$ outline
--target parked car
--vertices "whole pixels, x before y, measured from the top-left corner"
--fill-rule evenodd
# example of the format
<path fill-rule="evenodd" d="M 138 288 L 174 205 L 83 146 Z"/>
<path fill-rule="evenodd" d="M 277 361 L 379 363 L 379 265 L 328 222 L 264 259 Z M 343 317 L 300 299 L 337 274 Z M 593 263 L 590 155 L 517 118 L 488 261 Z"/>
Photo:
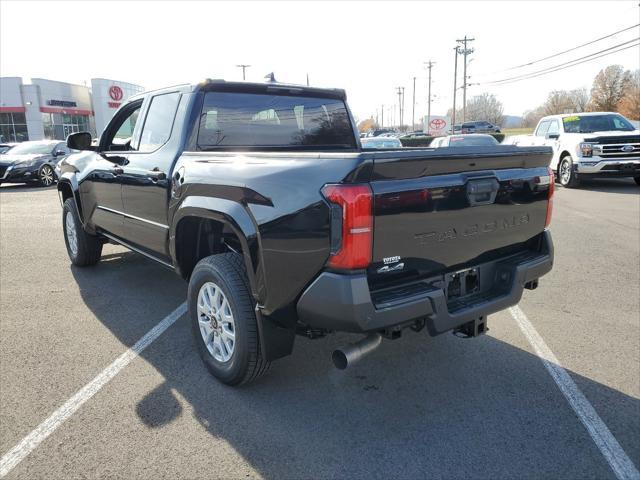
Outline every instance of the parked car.
<path fill-rule="evenodd" d="M 455 124 L 453 127 L 453 129 L 449 128 L 446 133 L 449 134 L 459 134 L 461 133 L 462 125 L 460 124 Z"/>
<path fill-rule="evenodd" d="M 372 149 L 395 148 L 402 148 L 402 142 L 397 138 L 381 136 L 379 137 L 375 137 L 365 138 L 361 139 L 361 144 L 363 149 Z"/>
<path fill-rule="evenodd" d="M 395 133 L 395 131 L 391 129 L 386 129 L 382 128 L 384 129 L 377 129 L 372 132 L 372 136 L 375 137 L 380 136 L 384 134 Z"/>
<path fill-rule="evenodd" d="M 45 187 L 53 184 L 57 178 L 55 167 L 62 158 L 71 152 L 65 143 L 57 140 L 45 140 L 41 141 L 26 141 L 16 145 L 8 152 L 0 156 L 0 183 L 32 183 L 36 182 Z"/>
<path fill-rule="evenodd" d="M 3 143 L 1 144 L 0 145 L 0 155 L 7 153 L 12 148 L 18 144 L 19 143 Z"/>
<path fill-rule="evenodd" d="M 495 147 L 478 152 L 471 146 L 452 153 L 430 149 L 362 150 L 343 90 L 213 80 L 138 94 L 125 101 L 105 129 L 97 148 L 91 146 L 91 135 L 86 132 L 71 134 L 67 141 L 70 148 L 84 150 L 63 159 L 58 187 L 63 205 L 63 232 L 69 258 L 78 267 L 97 264 L 105 241 L 121 244 L 177 272 L 189 283 L 187 299 L 190 322 L 199 353 L 211 373 L 226 384 L 235 385 L 255 379 L 267 370 L 272 360 L 291 354 L 296 333 L 314 339 L 339 331 L 365 334 L 360 342 L 334 351 L 332 360 L 341 369 L 377 347 L 383 339 L 398 339 L 409 328 L 435 335 L 454 330 L 469 338 L 486 332 L 487 315 L 518 303 L 525 289 L 535 289 L 539 278 L 552 269 L 553 251 L 549 229 L 554 181 L 547 167 L 551 153 L 549 147 Z M 114 143 L 121 127 L 136 119 L 129 144 Z M 535 182 L 536 190 L 523 186 Z"/>
<path fill-rule="evenodd" d="M 484 134 L 466 134 L 464 135 L 451 135 L 444 137 L 440 137 L 433 140 L 430 145 L 431 148 L 454 147 L 488 146 L 494 146 L 499 144 L 493 136 Z"/>
<path fill-rule="evenodd" d="M 504 143 L 525 146 L 550 146 L 553 150 L 553 156 L 550 163 L 551 168 L 557 172 L 557 179 L 563 186 L 571 188 L 578 187 L 583 179 L 597 177 L 632 177 L 640 186 L 640 131 L 623 116 L 614 112 L 590 112 L 582 113 L 546 116 L 540 120 L 533 134 L 509 137 Z"/>
<path fill-rule="evenodd" d="M 461 125 L 461 132 L 459 132 L 463 134 L 478 133 L 501 133 L 500 127 L 494 125 L 488 122 L 484 121 L 475 121 L 473 122 L 466 122 Z"/>
<path fill-rule="evenodd" d="M 411 138 L 420 138 L 427 137 L 426 133 L 425 133 L 421 131 L 417 131 L 419 132 L 414 132 L 403 134 L 399 137 L 400 139 Z"/>

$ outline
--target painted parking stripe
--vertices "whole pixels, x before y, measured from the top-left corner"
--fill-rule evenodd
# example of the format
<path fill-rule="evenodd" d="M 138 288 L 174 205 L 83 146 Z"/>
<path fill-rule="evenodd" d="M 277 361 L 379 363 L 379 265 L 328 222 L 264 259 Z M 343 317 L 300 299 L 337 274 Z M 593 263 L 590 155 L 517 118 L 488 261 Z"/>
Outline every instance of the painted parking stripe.
<path fill-rule="evenodd" d="M 0 459 L 0 479 L 5 476 L 40 444 L 69 418 L 87 401 L 93 396 L 175 322 L 187 311 L 186 302 L 179 306 L 141 338 L 130 348 L 68 400 L 49 417 Z"/>
<path fill-rule="evenodd" d="M 614 472 L 617 478 L 621 480 L 640 480 L 640 473 L 611 432 L 570 376 L 538 333 L 525 314 L 519 307 L 515 306 L 509 309 L 511 314 L 543 363 L 549 373 L 584 426 Z"/>

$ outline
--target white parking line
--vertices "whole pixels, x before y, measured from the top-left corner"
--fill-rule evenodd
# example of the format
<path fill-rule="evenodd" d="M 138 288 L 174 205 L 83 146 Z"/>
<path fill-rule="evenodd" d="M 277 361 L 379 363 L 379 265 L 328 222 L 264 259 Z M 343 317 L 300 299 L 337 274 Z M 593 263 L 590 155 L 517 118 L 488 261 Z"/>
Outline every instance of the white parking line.
<path fill-rule="evenodd" d="M 640 480 L 640 473 L 606 425 L 549 348 L 530 322 L 525 314 L 519 307 L 515 306 L 509 309 L 511 314 L 545 366 L 551 376 L 587 430 L 593 440 L 613 470 L 617 478 L 621 480 Z"/>
<path fill-rule="evenodd" d="M 93 396 L 155 340 L 187 311 L 186 301 L 178 307 L 148 332 L 104 370 L 68 400 L 49 417 L 0 459 L 0 479 L 5 476 L 72 415 L 88 400 Z"/>

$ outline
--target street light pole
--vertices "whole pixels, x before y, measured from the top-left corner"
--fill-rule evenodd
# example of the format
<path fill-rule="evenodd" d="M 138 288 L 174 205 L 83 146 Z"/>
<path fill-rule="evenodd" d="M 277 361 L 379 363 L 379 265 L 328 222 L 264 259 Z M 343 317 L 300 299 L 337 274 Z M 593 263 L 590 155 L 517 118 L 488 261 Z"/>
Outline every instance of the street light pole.
<path fill-rule="evenodd" d="M 242 68 L 243 82 L 246 78 L 245 75 L 246 68 L 248 68 L 252 65 L 244 64 L 240 64 L 235 67 Z"/>

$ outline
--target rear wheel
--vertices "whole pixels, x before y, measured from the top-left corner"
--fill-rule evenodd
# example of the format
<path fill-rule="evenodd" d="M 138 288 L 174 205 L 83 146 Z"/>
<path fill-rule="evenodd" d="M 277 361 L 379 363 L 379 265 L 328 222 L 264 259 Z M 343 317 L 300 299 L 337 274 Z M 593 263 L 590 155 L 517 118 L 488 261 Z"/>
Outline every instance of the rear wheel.
<path fill-rule="evenodd" d="M 68 198 L 63 205 L 63 213 L 62 217 L 63 223 L 64 237 L 68 255 L 73 265 L 81 267 L 85 266 L 94 265 L 100 260 L 103 243 L 98 237 L 86 233 L 83 228 L 77 212 L 76 206 L 73 198 Z"/>
<path fill-rule="evenodd" d="M 264 360 L 260 349 L 257 322 L 242 255 L 235 253 L 225 253 L 207 257 L 199 261 L 191 275 L 188 291 L 189 314 L 192 327 L 192 332 L 201 357 L 211 374 L 226 385 L 237 385 L 250 382 L 262 375 L 268 370 L 270 363 Z"/>
<path fill-rule="evenodd" d="M 40 170 L 38 176 L 38 180 L 40 185 L 44 187 L 49 187 L 54 183 L 55 179 L 55 175 L 53 169 L 50 165 L 45 164 Z"/>
<path fill-rule="evenodd" d="M 567 155 L 561 161 L 558 170 L 558 178 L 561 185 L 568 188 L 575 188 L 579 186 L 580 182 L 578 176 L 573 167 L 573 161 L 571 156 Z"/>

